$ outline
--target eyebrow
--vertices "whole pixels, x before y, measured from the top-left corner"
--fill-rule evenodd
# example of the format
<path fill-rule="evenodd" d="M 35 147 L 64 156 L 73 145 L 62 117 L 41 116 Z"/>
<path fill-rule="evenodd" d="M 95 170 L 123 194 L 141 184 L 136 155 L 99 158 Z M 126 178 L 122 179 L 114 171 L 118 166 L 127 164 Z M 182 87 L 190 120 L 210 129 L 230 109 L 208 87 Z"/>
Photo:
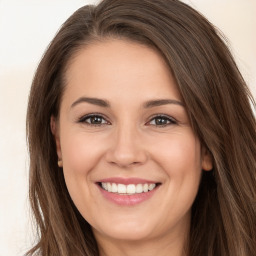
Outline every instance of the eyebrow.
<path fill-rule="evenodd" d="M 144 108 L 148 108 L 160 106 L 170 104 L 174 104 L 184 107 L 184 104 L 180 101 L 172 99 L 158 99 L 156 100 L 151 100 L 144 103 L 143 106 Z"/>
<path fill-rule="evenodd" d="M 72 104 L 71 107 L 72 108 L 80 103 L 86 102 L 87 103 L 88 103 L 102 107 L 108 107 L 106 108 L 110 107 L 110 103 L 107 101 L 102 99 L 94 98 L 85 97 L 81 97 Z"/>
<path fill-rule="evenodd" d="M 84 102 L 87 103 L 88 103 L 102 107 L 108 108 L 110 107 L 110 103 L 106 100 L 101 99 L 97 98 L 83 97 L 81 97 L 75 101 L 71 106 L 71 108 L 72 108 L 77 105 Z M 144 103 L 143 106 L 145 108 L 150 108 L 164 105 L 171 104 L 175 104 L 184 107 L 184 104 L 180 101 L 172 99 L 158 99 L 156 100 L 151 100 Z"/>

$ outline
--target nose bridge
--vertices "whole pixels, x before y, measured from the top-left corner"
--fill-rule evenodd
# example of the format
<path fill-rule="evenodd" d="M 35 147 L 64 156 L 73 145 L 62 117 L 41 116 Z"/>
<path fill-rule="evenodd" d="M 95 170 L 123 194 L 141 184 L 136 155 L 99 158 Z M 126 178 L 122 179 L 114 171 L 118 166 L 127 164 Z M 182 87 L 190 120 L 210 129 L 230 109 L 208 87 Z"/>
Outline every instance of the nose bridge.
<path fill-rule="evenodd" d="M 109 162 L 114 163 L 118 165 L 123 167 L 141 163 L 145 162 L 146 158 L 146 153 L 143 149 L 140 132 L 138 127 L 133 123 L 124 121 L 117 126 L 112 136 L 112 141 L 111 146 L 108 153 L 108 158 Z"/>

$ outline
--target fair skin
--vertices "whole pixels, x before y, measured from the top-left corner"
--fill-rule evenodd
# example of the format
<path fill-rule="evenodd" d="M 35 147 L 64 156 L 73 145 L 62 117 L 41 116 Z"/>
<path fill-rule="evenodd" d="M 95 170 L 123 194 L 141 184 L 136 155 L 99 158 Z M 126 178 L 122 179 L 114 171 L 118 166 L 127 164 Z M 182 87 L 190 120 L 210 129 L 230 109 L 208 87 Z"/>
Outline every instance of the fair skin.
<path fill-rule="evenodd" d="M 58 156 L 63 162 L 63 170 L 67 187 L 73 201 L 82 215 L 92 227 L 101 255 L 123 255 L 130 256 L 155 255 L 162 256 L 166 255 L 179 256 L 184 255 L 190 220 L 190 210 L 198 190 L 202 170 L 210 170 L 212 165 L 210 156 L 200 143 L 193 131 L 183 102 L 174 80 L 165 62 L 156 51 L 146 46 L 123 40 L 108 39 L 104 41 L 93 43 L 80 50 L 69 64 L 66 75 L 66 86 L 60 108 L 60 113 L 58 121 L 52 118 L 52 131 L 55 136 Z M 157 184 L 153 190 L 140 193 L 128 192 L 112 192 L 102 188 L 104 181 L 128 184 L 135 188 L 140 182 L 144 188 L 151 184 Z"/>

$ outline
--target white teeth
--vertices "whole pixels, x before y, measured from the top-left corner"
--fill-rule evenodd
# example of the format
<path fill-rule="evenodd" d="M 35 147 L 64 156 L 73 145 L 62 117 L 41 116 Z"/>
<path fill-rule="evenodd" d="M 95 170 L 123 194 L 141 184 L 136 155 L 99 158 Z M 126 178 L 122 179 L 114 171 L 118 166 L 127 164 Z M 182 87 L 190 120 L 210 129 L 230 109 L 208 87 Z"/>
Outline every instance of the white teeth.
<path fill-rule="evenodd" d="M 112 192 L 112 187 L 111 183 L 107 183 L 107 190 L 110 192 Z"/>
<path fill-rule="evenodd" d="M 102 187 L 106 190 L 108 190 L 107 183 L 101 183 Z"/>
<path fill-rule="evenodd" d="M 117 187 L 118 191 L 116 191 L 120 194 L 125 194 L 127 189 L 126 190 L 126 186 L 123 184 L 118 184 Z M 113 192 L 111 191 L 107 190 L 110 192 Z"/>
<path fill-rule="evenodd" d="M 153 190 L 155 188 L 156 184 L 150 184 L 148 188 L 149 191 Z"/>
<path fill-rule="evenodd" d="M 118 192 L 118 188 L 116 184 L 114 182 L 112 185 L 112 192 L 114 193 Z M 104 184 L 103 182 L 102 184 Z"/>
<path fill-rule="evenodd" d="M 142 193 L 143 191 L 143 189 L 142 184 L 137 184 L 136 187 L 136 193 Z"/>
<path fill-rule="evenodd" d="M 148 183 L 142 184 L 131 184 L 127 185 L 121 184 L 111 183 L 107 182 L 109 183 L 101 183 L 102 188 L 109 192 L 121 194 L 127 194 L 129 195 L 137 193 L 145 193 L 152 190 L 156 187 L 156 184 L 146 184 Z"/>
<path fill-rule="evenodd" d="M 128 194 L 132 194 L 136 193 L 136 188 L 134 184 L 129 184 L 127 187 L 127 192 Z"/>
<path fill-rule="evenodd" d="M 143 189 L 144 192 L 148 192 L 148 184 L 144 184 Z"/>

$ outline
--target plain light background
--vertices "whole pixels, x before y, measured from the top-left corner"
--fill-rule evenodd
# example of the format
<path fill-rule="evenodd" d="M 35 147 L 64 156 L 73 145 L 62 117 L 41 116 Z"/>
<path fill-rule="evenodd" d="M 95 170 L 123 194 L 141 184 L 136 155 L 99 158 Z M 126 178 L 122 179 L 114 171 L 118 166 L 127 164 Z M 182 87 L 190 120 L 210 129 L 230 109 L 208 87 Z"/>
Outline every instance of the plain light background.
<path fill-rule="evenodd" d="M 14 256 L 23 255 L 33 242 L 34 238 L 29 214 L 28 191 L 28 157 L 26 143 L 25 124 L 27 101 L 32 78 L 36 68 L 44 51 L 62 23 L 78 8 L 88 3 L 96 3 L 96 0 L 8 0 L 0 0 L 0 256 Z M 252 90 L 255 98 L 256 91 L 256 0 L 184 0 L 202 13 L 226 35 L 229 40 L 231 49 L 236 59 L 241 71 Z"/>

